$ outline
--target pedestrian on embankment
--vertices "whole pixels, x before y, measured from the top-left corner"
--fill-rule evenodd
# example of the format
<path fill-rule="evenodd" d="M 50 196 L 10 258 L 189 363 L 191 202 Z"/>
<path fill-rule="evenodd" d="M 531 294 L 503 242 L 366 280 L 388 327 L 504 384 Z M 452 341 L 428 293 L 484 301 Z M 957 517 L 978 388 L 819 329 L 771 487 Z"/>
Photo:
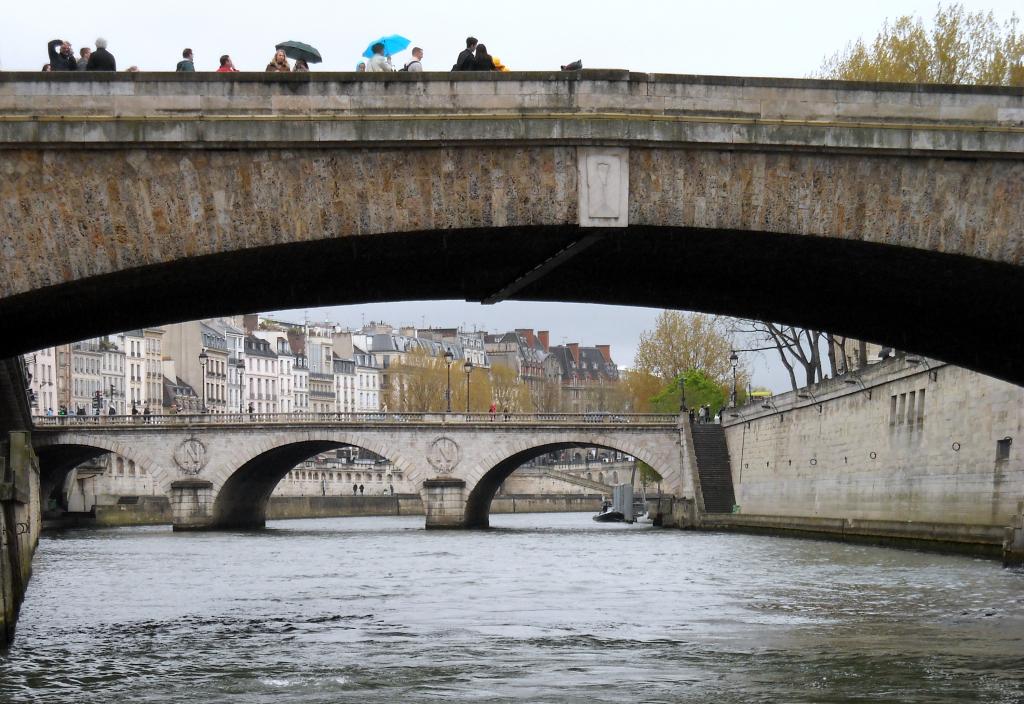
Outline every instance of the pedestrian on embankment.
<path fill-rule="evenodd" d="M 175 70 L 177 72 L 195 72 L 193 53 L 192 48 L 185 48 L 182 53 L 182 60 L 177 63 Z"/>
<path fill-rule="evenodd" d="M 230 55 L 225 54 L 220 57 L 219 61 L 220 65 L 216 72 L 238 72 L 238 69 L 234 65 Z"/>
<path fill-rule="evenodd" d="M 291 68 L 288 62 L 287 56 L 283 50 L 277 50 L 272 59 L 266 68 L 266 72 L 291 72 Z"/>
<path fill-rule="evenodd" d="M 74 56 L 71 44 L 66 40 L 56 39 L 50 41 L 47 46 L 50 66 L 52 71 L 77 71 L 77 62 Z"/>
<path fill-rule="evenodd" d="M 87 66 L 87 71 L 116 71 L 116 61 L 114 57 L 107 49 L 108 43 L 105 38 L 100 37 L 95 40 L 96 50 L 91 53 Z"/>
<path fill-rule="evenodd" d="M 456 62 L 451 69 L 453 71 L 470 71 L 475 70 L 475 52 L 479 41 L 474 37 L 471 36 L 466 38 L 466 48 L 459 54 Z"/>

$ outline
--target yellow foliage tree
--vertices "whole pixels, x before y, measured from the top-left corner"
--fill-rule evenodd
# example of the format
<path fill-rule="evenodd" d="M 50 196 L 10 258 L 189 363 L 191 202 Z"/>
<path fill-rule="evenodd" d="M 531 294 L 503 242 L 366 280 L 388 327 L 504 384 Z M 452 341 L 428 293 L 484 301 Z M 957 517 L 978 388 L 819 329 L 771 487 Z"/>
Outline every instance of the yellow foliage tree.
<path fill-rule="evenodd" d="M 921 83 L 1024 86 L 1024 35 L 1018 30 L 1019 21 L 1015 14 L 1003 24 L 997 22 L 992 12 L 967 12 L 960 3 L 945 7 L 939 6 L 932 25 L 927 28 L 920 18 L 906 15 L 900 17 L 891 24 L 887 21 L 870 45 L 860 38 L 824 61 L 819 77 L 849 80 Z"/>
<path fill-rule="evenodd" d="M 690 370 L 700 371 L 720 382 L 731 381 L 732 369 L 730 358 L 732 346 L 728 325 L 724 319 L 712 315 L 665 310 L 658 317 L 654 330 L 642 332 L 635 359 L 636 371 L 659 378 L 663 385 L 674 380 L 681 374 Z"/>
<path fill-rule="evenodd" d="M 663 388 L 664 383 L 661 379 L 646 371 L 634 370 L 623 371 L 621 382 L 626 394 L 630 412 L 637 413 L 650 413 L 654 412 L 651 401 Z"/>
<path fill-rule="evenodd" d="M 528 387 L 518 378 L 514 369 L 501 365 L 494 365 L 490 371 L 490 379 L 491 399 L 499 411 L 507 411 L 511 413 L 521 413 L 529 411 L 532 405 Z"/>

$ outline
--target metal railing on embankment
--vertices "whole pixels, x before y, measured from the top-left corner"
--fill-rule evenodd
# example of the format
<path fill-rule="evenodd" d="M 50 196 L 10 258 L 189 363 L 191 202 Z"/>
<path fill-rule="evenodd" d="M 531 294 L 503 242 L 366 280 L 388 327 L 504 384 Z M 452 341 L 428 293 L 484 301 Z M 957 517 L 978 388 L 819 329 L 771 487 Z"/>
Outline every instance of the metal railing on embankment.
<path fill-rule="evenodd" d="M 138 415 L 99 415 L 33 416 L 34 428 L 152 426 L 173 427 L 252 425 L 286 426 L 303 425 L 391 425 L 416 424 L 420 425 L 495 424 L 523 425 L 542 427 L 587 425 L 634 426 L 641 425 L 674 426 L 680 421 L 676 414 L 542 413 L 415 413 L 365 412 L 346 412 L 326 413 L 294 412 L 290 413 L 226 413 L 204 414 Z"/>

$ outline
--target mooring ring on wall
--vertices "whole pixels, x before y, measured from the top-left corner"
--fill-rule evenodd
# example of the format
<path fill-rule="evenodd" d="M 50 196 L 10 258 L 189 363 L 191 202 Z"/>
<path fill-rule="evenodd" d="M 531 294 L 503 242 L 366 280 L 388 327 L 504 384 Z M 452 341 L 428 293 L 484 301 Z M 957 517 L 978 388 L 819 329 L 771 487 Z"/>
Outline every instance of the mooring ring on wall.
<path fill-rule="evenodd" d="M 817 464 L 817 459 L 815 458 L 811 458 L 810 461 L 810 465 L 812 466 L 816 466 Z"/>
<path fill-rule="evenodd" d="M 870 459 L 874 460 L 875 459 L 877 458 L 877 454 L 875 451 L 871 451 L 869 455 Z"/>
<path fill-rule="evenodd" d="M 958 452 L 960 451 L 961 447 L 960 443 L 955 441 L 952 445 L 952 447 L 953 451 Z"/>

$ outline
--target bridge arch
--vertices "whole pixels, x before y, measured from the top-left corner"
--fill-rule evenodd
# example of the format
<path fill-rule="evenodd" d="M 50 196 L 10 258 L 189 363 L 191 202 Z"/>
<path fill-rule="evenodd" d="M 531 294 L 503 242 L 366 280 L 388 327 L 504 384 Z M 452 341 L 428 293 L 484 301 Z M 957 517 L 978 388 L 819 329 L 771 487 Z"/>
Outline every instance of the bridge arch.
<path fill-rule="evenodd" d="M 580 436 L 537 444 L 524 441 L 511 453 L 489 466 L 480 465 L 466 474 L 467 492 L 463 525 L 468 528 L 481 528 L 489 526 L 490 505 L 499 487 L 515 470 L 527 462 L 550 452 L 567 449 L 592 447 L 625 453 L 648 464 L 662 475 L 669 492 L 679 494 L 684 483 L 679 458 L 666 457 L 664 452 L 657 452 L 630 439 L 580 435 Z"/>
<path fill-rule="evenodd" d="M 321 433 L 309 432 L 284 438 L 275 436 L 267 437 L 252 445 L 246 455 L 229 466 L 222 468 L 223 475 L 215 480 L 216 487 L 210 528 L 259 528 L 265 525 L 269 499 L 274 490 L 285 476 L 301 462 L 317 454 L 342 447 L 357 447 L 369 450 L 387 459 L 397 468 L 406 472 L 412 465 L 395 449 L 376 439 L 348 433 Z"/>
<path fill-rule="evenodd" d="M 0 199 L 19 206 L 0 210 L 0 229 L 19 242 L 0 262 L 0 318 L 19 334 L 0 341 L 0 357 L 119 330 L 234 312 L 411 299 L 567 301 L 678 308 L 785 322 L 886 343 L 1024 384 L 1024 260 L 1024 172 L 1021 89 L 936 86 L 854 85 L 842 82 L 652 75 L 604 71 L 575 74 L 503 74 L 496 76 L 310 74 L 306 76 L 111 76 L 109 81 L 25 74 L 0 84 L 0 99 L 31 106 L 31 114 L 3 126 Z M 617 161 L 628 198 L 610 229 L 592 229 L 586 178 L 591 158 Z M 994 329 L 1001 333 L 1001 345 L 984 344 Z M 245 106 L 228 98 L 244 91 Z M 49 178 L 53 171 L 82 177 Z"/>
<path fill-rule="evenodd" d="M 172 480 L 167 471 L 151 462 L 150 458 L 138 452 L 129 444 L 100 435 L 77 439 L 71 443 L 38 441 L 34 448 L 40 464 L 40 495 L 44 502 L 50 498 L 55 490 L 63 486 L 69 473 L 83 463 L 107 454 L 112 454 L 134 463 L 135 467 L 141 467 L 150 475 L 161 493 L 165 494 Z"/>

